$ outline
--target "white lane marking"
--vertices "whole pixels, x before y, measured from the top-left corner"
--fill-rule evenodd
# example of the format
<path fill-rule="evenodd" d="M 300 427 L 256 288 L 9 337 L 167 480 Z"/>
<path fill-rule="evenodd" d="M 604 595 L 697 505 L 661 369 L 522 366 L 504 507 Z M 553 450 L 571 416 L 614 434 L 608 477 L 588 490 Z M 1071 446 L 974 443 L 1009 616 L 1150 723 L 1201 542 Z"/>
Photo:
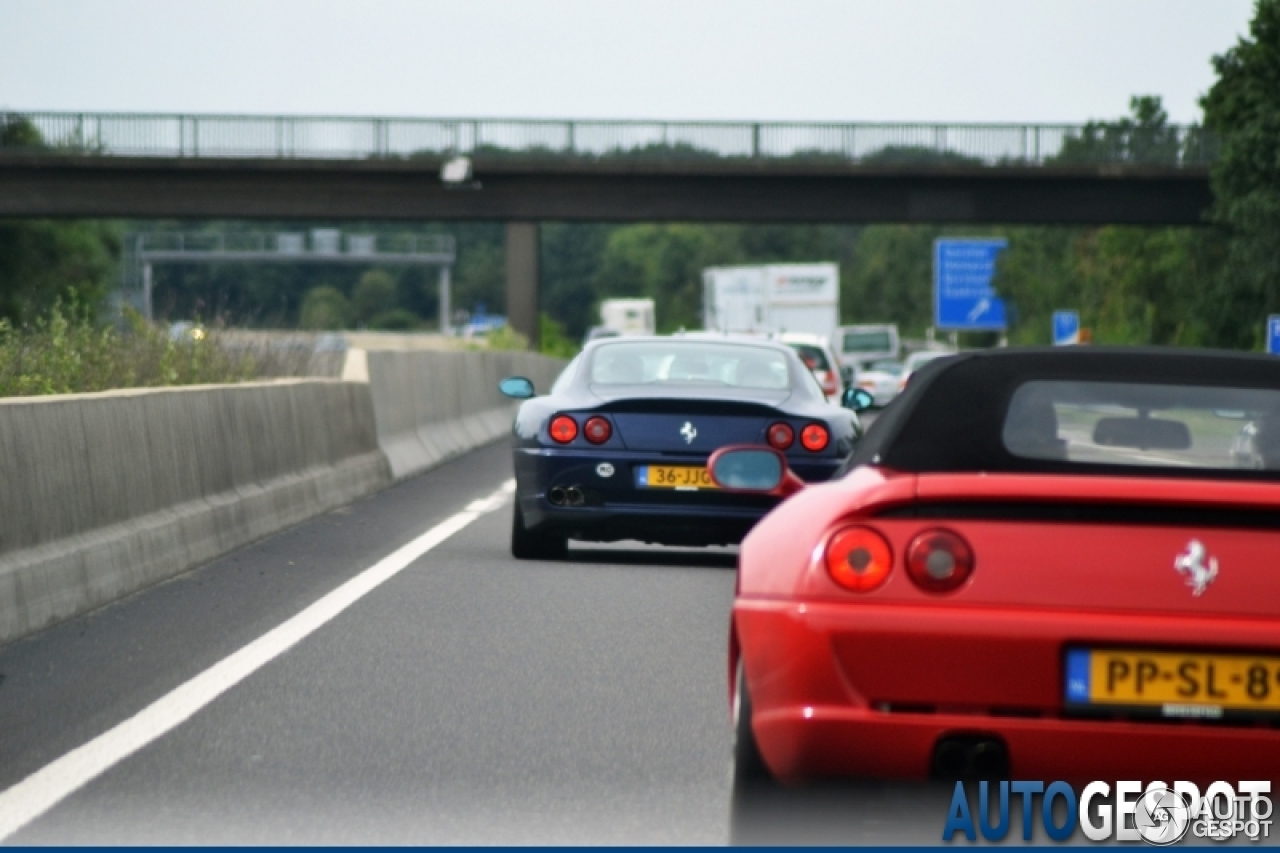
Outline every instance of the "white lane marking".
<path fill-rule="evenodd" d="M 514 491 L 515 481 L 509 480 L 489 497 L 477 500 L 386 557 L 275 628 L 178 687 L 132 717 L 39 770 L 0 794 L 0 840 L 6 839 L 113 766 L 179 726 L 226 691 L 304 639 L 374 589 L 487 512 L 500 508 Z"/>

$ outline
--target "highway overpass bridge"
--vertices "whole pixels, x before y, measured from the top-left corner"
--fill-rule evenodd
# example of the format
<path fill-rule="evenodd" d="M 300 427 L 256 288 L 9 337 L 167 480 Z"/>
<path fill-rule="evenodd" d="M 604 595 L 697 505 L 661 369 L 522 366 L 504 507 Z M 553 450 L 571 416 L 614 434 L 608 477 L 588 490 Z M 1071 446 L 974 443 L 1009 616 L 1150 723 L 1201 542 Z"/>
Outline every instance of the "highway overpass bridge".
<path fill-rule="evenodd" d="M 508 222 L 508 313 L 515 328 L 536 336 L 538 221 L 696 221 L 786 223 L 954 223 L 1199 225 L 1211 200 L 1208 172 L 1215 148 L 1198 128 L 1170 127 L 1151 132 L 1106 126 L 545 121 L 31 113 L 6 117 L 7 127 L 21 121 L 39 131 L 39 145 L 27 134 L 4 134 L 25 144 L 0 146 L 0 217 L 82 217 L 364 220 L 471 220 Z M 460 182 L 443 180 L 442 166 L 466 156 L 473 174 Z"/>

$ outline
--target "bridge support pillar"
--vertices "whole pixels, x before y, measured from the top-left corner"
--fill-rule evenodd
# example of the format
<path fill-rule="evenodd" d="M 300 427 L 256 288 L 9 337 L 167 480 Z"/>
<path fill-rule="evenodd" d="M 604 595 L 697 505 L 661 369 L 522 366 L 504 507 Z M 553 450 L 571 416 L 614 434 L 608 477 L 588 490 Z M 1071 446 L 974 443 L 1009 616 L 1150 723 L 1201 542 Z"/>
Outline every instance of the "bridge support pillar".
<path fill-rule="evenodd" d="M 532 349 L 538 349 L 539 311 L 539 225 L 533 222 L 514 222 L 506 224 L 505 243 L 506 313 L 511 329 L 527 336 Z"/>

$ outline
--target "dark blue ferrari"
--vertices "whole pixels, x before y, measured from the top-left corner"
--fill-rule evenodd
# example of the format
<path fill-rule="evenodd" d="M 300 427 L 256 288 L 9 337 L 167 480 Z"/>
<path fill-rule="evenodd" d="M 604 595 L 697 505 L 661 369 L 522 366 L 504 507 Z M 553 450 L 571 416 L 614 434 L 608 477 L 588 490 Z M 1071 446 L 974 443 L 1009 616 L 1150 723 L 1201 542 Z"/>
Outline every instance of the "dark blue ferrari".
<path fill-rule="evenodd" d="M 870 395 L 858 388 L 845 393 L 844 407 L 829 404 L 813 376 L 789 346 L 761 341 L 674 336 L 614 338 L 592 342 L 569 364 L 546 396 L 536 396 L 532 383 L 521 376 L 502 380 L 503 394 L 523 400 L 514 425 L 514 465 L 517 487 L 511 545 L 515 558 L 552 559 L 566 555 L 567 540 L 608 541 L 631 539 L 670 545 L 736 544 L 777 501 L 774 497 L 723 492 L 711 481 L 706 468 L 707 457 L 720 446 L 748 443 L 767 445 L 786 453 L 789 466 L 805 481 L 825 481 L 842 468 L 863 432 L 856 411 L 870 402 Z"/>

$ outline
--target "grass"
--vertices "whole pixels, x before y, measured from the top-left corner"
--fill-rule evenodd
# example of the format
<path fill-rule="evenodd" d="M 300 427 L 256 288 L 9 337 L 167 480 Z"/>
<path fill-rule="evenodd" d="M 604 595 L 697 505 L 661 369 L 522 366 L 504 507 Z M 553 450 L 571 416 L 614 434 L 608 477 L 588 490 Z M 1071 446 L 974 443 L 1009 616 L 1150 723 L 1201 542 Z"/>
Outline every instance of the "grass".
<path fill-rule="evenodd" d="M 0 397 L 76 393 L 125 388 L 240 382 L 260 377 L 262 372 L 252 353 L 231 354 L 217 344 L 216 333 L 199 338 L 171 339 L 167 332 L 148 323 L 137 312 L 128 312 L 122 328 L 97 324 L 90 311 L 75 305 L 58 304 L 44 317 L 27 327 L 15 328 L 7 320 L 0 320 Z"/>

